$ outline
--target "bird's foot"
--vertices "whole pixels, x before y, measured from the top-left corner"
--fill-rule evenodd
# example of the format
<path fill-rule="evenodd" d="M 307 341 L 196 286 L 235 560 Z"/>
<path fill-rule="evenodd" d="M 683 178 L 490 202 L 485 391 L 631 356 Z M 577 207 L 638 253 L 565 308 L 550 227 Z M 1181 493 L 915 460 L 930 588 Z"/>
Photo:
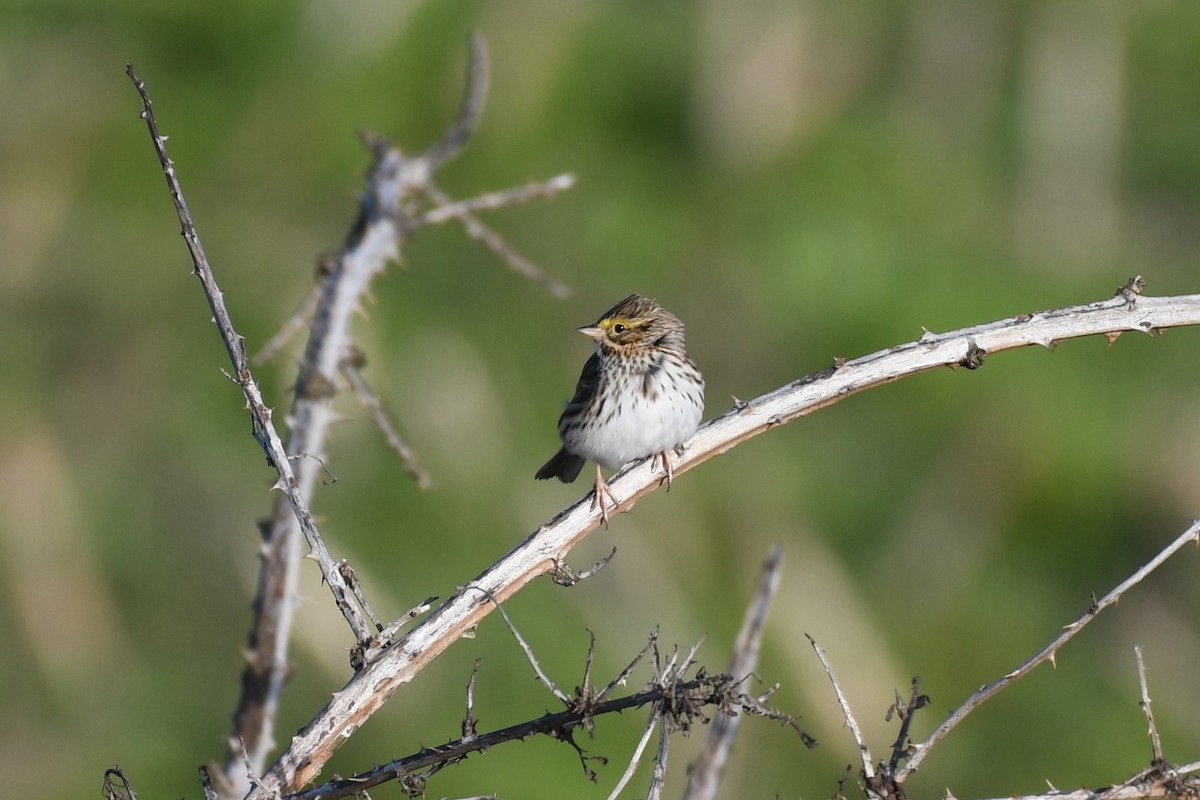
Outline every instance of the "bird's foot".
<path fill-rule="evenodd" d="M 597 465 L 592 506 L 599 509 L 602 523 L 608 528 L 608 509 L 606 505 L 606 497 L 615 511 L 619 506 L 619 501 L 614 492 L 603 479 L 599 465 Z"/>
<path fill-rule="evenodd" d="M 667 487 L 669 493 L 672 483 L 674 470 L 670 462 L 669 451 L 663 451 L 653 455 L 653 460 L 656 465 L 660 465 L 665 477 L 659 481 L 660 487 L 665 480 Z M 679 449 L 676 449 L 677 454 Z"/>

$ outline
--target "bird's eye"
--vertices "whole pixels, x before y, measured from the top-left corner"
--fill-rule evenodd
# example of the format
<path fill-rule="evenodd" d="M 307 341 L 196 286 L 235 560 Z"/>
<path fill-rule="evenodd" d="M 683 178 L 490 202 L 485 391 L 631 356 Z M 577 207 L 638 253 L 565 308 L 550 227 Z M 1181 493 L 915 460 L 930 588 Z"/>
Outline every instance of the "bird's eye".
<path fill-rule="evenodd" d="M 626 327 L 623 323 L 618 323 L 613 325 L 612 329 L 614 333 L 619 334 L 626 332 Z"/>

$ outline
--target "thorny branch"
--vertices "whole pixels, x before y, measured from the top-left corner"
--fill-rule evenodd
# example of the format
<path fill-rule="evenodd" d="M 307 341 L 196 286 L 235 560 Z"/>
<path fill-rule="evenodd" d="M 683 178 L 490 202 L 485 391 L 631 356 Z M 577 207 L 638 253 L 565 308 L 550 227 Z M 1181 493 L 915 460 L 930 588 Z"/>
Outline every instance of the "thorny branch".
<path fill-rule="evenodd" d="M 385 416 L 359 371 L 346 368 L 355 354 L 349 335 L 350 322 L 372 282 L 399 255 L 401 247 L 420 226 L 455 218 L 518 270 L 563 296 L 568 289 L 526 260 L 470 214 L 557 193 L 573 184 L 571 175 L 458 203 L 432 186 L 433 173 L 461 150 L 474 130 L 482 112 L 487 88 L 486 50 L 481 36 L 471 38 L 467 86 L 461 112 L 444 137 L 421 156 L 410 158 L 389 142 L 373 137 L 369 139 L 374 160 L 358 217 L 341 251 L 323 260 L 316 285 L 296 315 L 266 347 L 273 352 L 311 320 L 309 339 L 300 363 L 287 446 L 283 445 L 251 375 L 242 341 L 232 327 L 161 136 L 144 85 L 129 66 L 127 71 L 143 100 L 143 113 L 174 200 L 193 259 L 254 420 L 254 434 L 279 472 L 278 487 L 285 492 L 287 501 L 276 503 L 271 519 L 260 524 L 263 540 L 255 613 L 242 678 L 242 690 L 224 769 L 213 776 L 219 795 L 242 796 L 249 787 L 241 755 L 254 771 L 261 771 L 275 746 L 272 730 L 288 669 L 287 656 L 300 554 L 299 536 L 302 532 L 353 633 L 355 668 L 376 655 L 390 641 L 381 634 L 373 637 L 370 625 L 347 591 L 307 509 L 323 447 L 340 376 L 357 391 L 419 485 L 429 482 Z M 294 471 L 289 456 L 312 456 L 297 462 Z M 382 631 L 395 633 L 394 623 Z M 453 206 L 439 213 L 441 203 Z M 365 606 L 364 593 L 356 598 Z"/>
<path fill-rule="evenodd" d="M 748 607 L 736 641 L 732 660 L 728 671 L 732 675 L 741 677 L 739 685 L 743 691 L 757 667 L 758 658 L 769 612 L 781 581 L 782 571 L 782 547 L 777 544 L 771 550 L 765 562 L 753 597 Z M 718 715 L 711 724 L 705 746 L 691 766 L 684 800 L 711 800 L 715 798 L 739 727 L 740 717 L 735 715 Z"/>
<path fill-rule="evenodd" d="M 435 767 L 439 769 L 462 760 L 471 754 L 485 751 L 502 743 L 522 740 L 539 733 L 567 742 L 573 742 L 573 732 L 595 717 L 659 703 L 679 712 L 701 717 L 706 707 L 753 707 L 756 713 L 762 711 L 754 699 L 739 693 L 737 679 L 728 675 L 702 675 L 689 680 L 664 686 L 653 683 L 640 692 L 624 697 L 600 701 L 586 707 L 566 710 L 486 733 L 466 736 L 437 747 L 427 748 L 349 778 L 335 780 L 289 796 L 289 800 L 328 800 L 352 795 L 393 780 L 406 780 Z"/>
<path fill-rule="evenodd" d="M 144 84 L 129 65 L 126 71 L 141 96 L 143 105 L 142 117 L 147 125 L 182 226 L 182 232 L 193 261 L 193 272 L 200 280 L 233 367 L 233 377 L 243 391 L 252 419 L 253 433 L 279 477 L 275 486 L 284 492 L 307 539 L 313 555 L 342 612 L 358 640 L 369 638 L 369 627 L 360 610 L 348 600 L 349 592 L 320 536 L 291 466 L 288 454 L 272 421 L 272 411 L 266 405 L 250 370 L 242 339 L 234 328 L 221 291 L 217 285 L 183 194 L 171 160 L 165 149 L 166 137 L 160 134 Z"/>
<path fill-rule="evenodd" d="M 685 446 L 673 471 L 677 476 L 755 436 L 872 387 L 939 366 L 960 366 L 973 353 L 970 363 L 979 366 L 983 355 L 1034 344 L 1050 347 L 1059 339 L 1133 331 L 1148 333 L 1171 327 L 1200 324 L 1200 295 L 1169 297 L 1136 297 L 1134 303 L 1122 297 L 1062 309 L 1027 314 L 944 334 L 927 333 L 918 340 L 852 360 L 837 359 L 834 367 L 796 381 L 753 400 L 737 402 L 731 410 L 705 424 Z M 546 523 L 452 597 L 361 671 L 294 737 L 289 748 L 263 776 L 266 789 L 252 793 L 255 798 L 291 791 L 312 781 L 337 748 L 391 696 L 495 608 L 488 594 L 501 604 L 535 578 L 553 571 L 576 545 L 599 526 L 600 518 L 589 494 Z M 619 508 L 627 511 L 641 496 L 657 489 L 661 478 L 650 458 L 628 466 L 608 482 L 621 500 Z"/>
<path fill-rule="evenodd" d="M 247 364 L 242 342 L 232 326 L 157 127 L 145 87 L 129 67 L 128 72 L 143 100 L 143 113 L 181 221 L 183 233 L 253 419 L 253 432 L 281 477 L 279 483 L 334 594 L 363 651 L 363 667 L 298 736 L 253 789 L 252 796 L 272 796 L 312 781 L 338 746 L 403 684 L 491 610 L 488 604 L 459 592 L 397 643 L 372 638 L 362 614 L 350 600 L 306 508 L 303 489 L 289 465 L 288 454 L 309 453 L 319 457 L 320 447 L 283 448 Z M 1099 334 L 1113 341 L 1125 330 L 1152 334 L 1169 327 L 1200 324 L 1200 296 L 1143 297 L 1140 277 L 1123 285 L 1114 299 L 1069 308 L 1033 313 L 940 335 L 927 332 L 920 340 L 850 361 L 837 357 L 834 367 L 747 402 L 705 425 L 685 448 L 674 471 L 678 475 L 745 440 L 863 390 L 938 366 L 981 367 L 989 354 L 1035 343 L 1051 349 L 1062 339 Z M 362 289 L 379 270 L 372 265 L 396 257 L 400 245 L 429 213 L 417 200 L 425 198 L 449 207 L 446 212 L 517 267 L 497 238 L 471 216 L 471 211 L 490 205 L 463 203 L 458 208 L 430 182 L 434 170 L 459 150 L 479 116 L 484 92 L 479 88 L 481 41 L 472 42 L 472 74 L 462 115 L 449 133 L 423 157 L 409 159 L 388 142 L 373 140 L 375 162 L 360 218 L 321 289 L 314 313 L 315 323 L 297 386 L 297 409 L 303 399 L 322 409 L 337 391 L 334 368 L 346 354 L 344 347 L 322 350 L 328 371 L 303 368 L 315 361 L 316 332 L 334 312 L 348 319 L 362 291 L 337 294 L 340 302 L 325 302 L 347 275 L 358 274 Z M 476 584 L 501 603 L 535 577 L 550 572 L 599 521 L 587 497 L 554 518 L 477 579 Z M 249 657 L 239 721 L 256 733 L 251 766 L 271 749 L 272 698 L 277 699 L 286 669 L 286 643 L 291 611 L 278 612 L 271 624 L 252 635 L 252 643 L 271 640 Z M 659 483 L 650 460 L 633 464 L 611 482 L 625 511 Z M 1028 664 L 974 696 L 923 744 L 915 747 L 897 781 L 914 771 L 929 750 L 966 712 L 1033 665 Z M 255 602 L 261 617 L 267 603 L 290 604 L 291 579 L 284 579 Z M 274 559 L 272 527 L 264 526 L 264 562 Z M 1035 658 L 1052 659 L 1058 640 Z M 355 261 L 371 262 L 371 267 L 355 271 Z M 544 185 L 554 192 L 569 179 Z M 304 423 L 294 411 L 293 432 Z M 537 278 L 557 292 L 554 281 Z"/>
<path fill-rule="evenodd" d="M 919 679 L 914 678 L 909 699 L 905 704 L 899 697 L 888 713 L 889 720 L 893 714 L 901 719 L 900 731 L 888 762 L 875 765 L 863 737 L 824 652 L 809 635 L 809 639 L 833 685 L 842 712 L 860 753 L 863 786 L 869 798 L 904 798 L 906 781 L 916 770 L 932 748 L 969 715 L 989 699 L 1010 686 L 1042 663 L 1054 661 L 1057 651 L 1075 636 L 1103 610 L 1118 603 L 1123 594 L 1143 580 L 1188 543 L 1200 544 L 1200 523 L 1199 519 L 1145 564 L 1098 601 L 1094 597 L 1086 613 L 1069 625 L 1045 647 L 1014 670 L 978 690 L 921 744 L 909 743 L 908 734 L 914 712 L 928 705 L 930 699 L 919 692 Z M 1141 691 L 1141 704 L 1148 722 L 1153 751 L 1152 766 L 1119 786 L 1087 794 L 1054 792 L 1037 797 L 1052 798 L 1082 797 L 1091 800 L 1142 797 L 1200 797 L 1200 780 L 1180 778 L 1183 774 L 1196 771 L 1192 766 L 1172 770 L 1162 758 L 1162 749 L 1152 715 L 1140 648 L 1135 648 Z"/>
<path fill-rule="evenodd" d="M 1082 630 L 1103 610 L 1117 603 L 1125 592 L 1139 583 L 1188 543 L 1200 543 L 1200 521 L 1197 521 L 1153 558 L 1099 600 L 1095 600 L 1082 616 L 1068 626 L 1045 647 L 1014 670 L 980 689 L 969 698 L 938 728 L 922 743 L 914 745 L 912 754 L 903 768 L 895 773 L 895 781 L 901 783 L 918 768 L 931 749 L 935 746 L 968 715 L 977 707 L 1043 663 L 1053 662 L 1058 650 Z"/>
<path fill-rule="evenodd" d="M 1148 733 L 1151 739 L 1152 747 L 1152 766 L 1160 766 L 1165 763 L 1163 755 L 1161 740 L 1156 726 L 1151 708 L 1151 704 L 1146 677 L 1142 648 L 1137 645 L 1134 649 L 1140 690 L 1140 703 L 1148 724 Z"/>

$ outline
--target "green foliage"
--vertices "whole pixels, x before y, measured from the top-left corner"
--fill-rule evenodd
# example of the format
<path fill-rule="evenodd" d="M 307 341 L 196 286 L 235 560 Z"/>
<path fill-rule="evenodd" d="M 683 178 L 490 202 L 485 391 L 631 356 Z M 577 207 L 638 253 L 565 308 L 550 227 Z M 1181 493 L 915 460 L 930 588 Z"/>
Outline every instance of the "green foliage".
<path fill-rule="evenodd" d="M 343 398 L 327 464 L 338 480 L 313 499 L 332 552 L 355 563 L 378 610 L 395 616 L 429 595 L 448 596 L 585 489 L 533 483 L 532 473 L 557 446 L 554 423 L 589 348 L 572 330 L 632 290 L 655 296 L 687 323 L 690 349 L 708 378 L 709 415 L 830 364 L 937 331 L 1105 296 L 1132 273 L 1145 274 L 1151 294 L 1197 292 L 1200 14 L 1184 2 L 1112 10 L 1079 3 L 1077 29 L 1035 5 L 753 3 L 732 17 L 713 4 L 353 3 L 165 4 L 129 2 L 0 5 L 0 369 L 0 676 L 10 700 L 0 707 L 0 766 L 13 796 L 88 796 L 118 761 L 143 797 L 198 796 L 194 765 L 223 755 L 252 595 L 258 520 L 270 510 L 270 482 L 189 262 L 123 66 L 132 60 L 148 85 L 195 217 L 239 330 L 257 350 L 306 293 L 318 257 L 343 241 L 366 159 L 356 134 L 365 127 L 417 152 L 437 138 L 456 113 L 469 30 L 488 37 L 494 71 L 479 134 L 438 182 L 458 197 L 571 171 L 580 181 L 568 195 L 489 216 L 511 244 L 578 290 L 564 303 L 520 278 L 457 228 L 421 231 L 357 325 L 373 383 L 438 485 L 426 495 L 413 488 L 351 397 Z M 895 735 L 882 713 L 915 674 L 934 701 L 914 730 L 924 736 L 974 689 L 1013 668 L 1199 515 L 1196 330 L 995 355 L 981 371 L 929 374 L 859 396 L 732 450 L 643 501 L 580 549 L 577 565 L 620 551 L 601 574 L 569 591 L 539 580 L 507 607 L 549 671 L 568 689 L 578 681 L 591 628 L 602 681 L 617 672 L 657 625 L 666 644 L 706 638 L 701 659 L 723 669 L 758 565 L 773 542 L 785 542 L 785 576 L 759 672 L 822 745 L 814 752 L 768 722 L 748 721 L 725 792 L 728 797 L 829 796 L 854 752 L 803 632 L 813 632 L 839 670 L 878 758 Z M 1148 763 L 1131 647 L 1142 643 L 1168 758 L 1200 758 L 1194 662 L 1200 655 L 1200 596 L 1189 551 L 1043 669 L 980 712 L 923 765 L 913 794 L 995 795 L 1116 780 Z M 357 733 L 331 767 L 344 774 L 455 736 L 473 659 L 484 658 L 475 698 L 484 729 L 504 726 L 554 708 L 497 618 L 490 618 Z M 606 797 L 644 723 L 629 714 L 600 722 L 590 749 L 611 759 L 592 787 L 569 749 L 544 740 L 486 753 L 435 778 L 429 796 Z M 346 680 L 347 634 L 308 564 L 280 742 Z M 299 343 L 257 375 L 280 421 L 288 406 Z M 668 792 L 679 793 L 694 741 L 675 748 Z M 1070 68 L 1076 52 L 1109 69 L 1091 81 Z"/>

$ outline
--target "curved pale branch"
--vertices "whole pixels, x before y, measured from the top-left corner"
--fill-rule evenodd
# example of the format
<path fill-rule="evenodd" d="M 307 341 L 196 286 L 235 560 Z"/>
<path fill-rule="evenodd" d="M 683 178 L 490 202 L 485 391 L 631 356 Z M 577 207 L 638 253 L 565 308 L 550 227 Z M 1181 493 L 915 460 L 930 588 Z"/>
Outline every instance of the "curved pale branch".
<path fill-rule="evenodd" d="M 962 365 L 977 369 L 989 354 L 1029 345 L 1051 346 L 1063 339 L 1102 334 L 1112 339 L 1127 330 L 1150 334 L 1169 327 L 1200 325 L 1200 295 L 1169 297 L 1135 297 L 1128 294 L 1096 303 L 1022 315 L 944 334 L 927 333 L 918 340 L 843 363 L 736 406 L 702 427 L 683 450 L 673 471 L 676 477 L 743 441 L 864 390 L 937 367 Z M 297 790 L 316 778 L 335 750 L 385 702 L 462 635 L 534 578 L 554 570 L 576 544 L 597 528 L 601 520 L 588 495 L 555 516 L 391 646 L 379 653 L 338 692 L 318 715 L 297 735 L 250 796 L 264 798 Z M 625 469 L 609 484 L 620 499 L 619 510 L 628 510 L 640 496 L 656 489 L 663 477 L 649 458 Z"/>

